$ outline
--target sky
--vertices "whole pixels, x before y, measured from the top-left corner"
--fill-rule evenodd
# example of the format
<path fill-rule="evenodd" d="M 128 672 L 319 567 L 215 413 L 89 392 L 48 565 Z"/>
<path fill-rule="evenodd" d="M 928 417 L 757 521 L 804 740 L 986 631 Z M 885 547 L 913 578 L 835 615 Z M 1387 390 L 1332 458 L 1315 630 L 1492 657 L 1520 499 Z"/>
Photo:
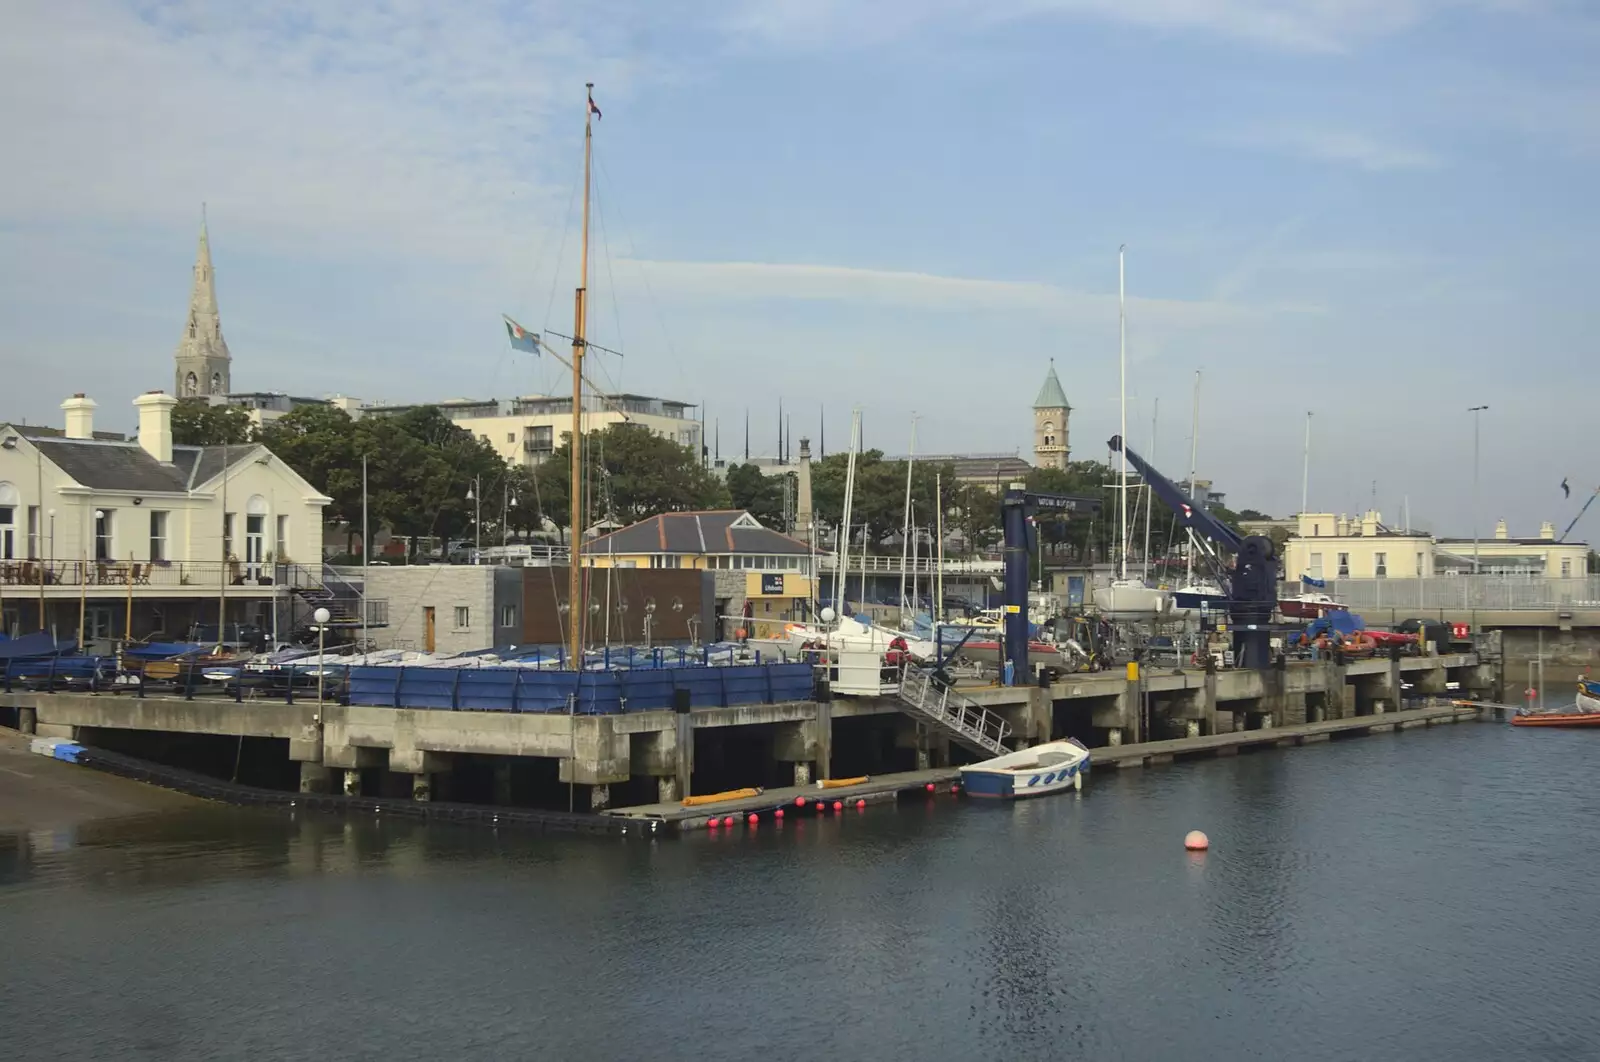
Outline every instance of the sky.
<path fill-rule="evenodd" d="M 920 452 L 1030 452 L 1032 401 L 1052 360 L 1070 399 L 1073 457 L 1102 459 L 1119 423 L 1117 248 L 1126 245 L 1128 438 L 1176 480 L 1188 472 L 1196 371 L 1200 371 L 1198 466 L 1234 506 L 1284 515 L 1300 509 L 1305 416 L 1312 411 L 1309 508 L 1352 513 L 1372 505 L 1440 535 L 1564 526 L 1600 479 L 1594 440 L 1596 188 L 1600 153 L 1600 9 L 1577 0 L 619 0 L 425 3 L 421 0 L 10 0 L 0 45 L 0 355 L 0 418 L 58 423 L 60 399 L 82 390 L 100 402 L 98 427 L 132 429 L 132 396 L 171 384 L 204 202 L 235 389 L 406 401 L 560 391 L 562 367 L 509 350 L 499 316 L 570 334 L 578 261 L 585 81 L 598 101 L 589 321 L 599 385 L 702 403 L 723 457 L 741 457 L 747 408 L 754 452 L 773 451 L 779 401 L 802 433 L 842 449 L 857 406 L 867 446 L 904 453 L 915 415 Z M 1472 406 L 1482 404 L 1480 488 L 1474 491 Z"/>

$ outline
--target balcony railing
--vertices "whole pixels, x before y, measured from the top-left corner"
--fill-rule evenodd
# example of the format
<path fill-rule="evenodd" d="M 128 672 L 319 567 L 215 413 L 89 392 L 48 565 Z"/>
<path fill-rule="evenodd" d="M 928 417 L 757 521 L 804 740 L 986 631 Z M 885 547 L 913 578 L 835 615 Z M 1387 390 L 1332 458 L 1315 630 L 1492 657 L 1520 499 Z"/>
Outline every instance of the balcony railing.
<path fill-rule="evenodd" d="M 868 554 L 864 556 L 852 555 L 848 557 L 847 567 L 850 572 L 887 573 L 897 574 L 902 571 L 902 559 L 898 556 Z M 978 559 L 946 559 L 942 566 L 943 574 L 1001 574 L 1004 569 L 1003 561 Z M 939 572 L 941 567 L 935 558 L 920 557 L 914 560 L 906 558 L 903 569 L 909 574 L 931 574 Z M 829 555 L 820 555 L 817 559 L 821 571 L 832 572 L 838 568 L 837 557 Z"/>
<path fill-rule="evenodd" d="M 1600 608 L 1600 576 L 1585 575 L 1562 579 L 1540 576 L 1465 575 L 1416 579 L 1348 579 L 1328 580 L 1324 593 L 1358 611 L 1363 608 L 1431 610 L 1468 610 L 1501 611 Z M 1299 585 L 1287 582 L 1284 589 L 1291 594 L 1300 592 Z"/>
<path fill-rule="evenodd" d="M 0 562 L 0 585 L 6 588 L 71 587 L 132 588 L 136 593 L 155 588 L 203 590 L 220 588 L 269 587 L 288 589 L 312 585 L 316 582 L 303 568 L 290 564 L 231 562 L 193 562 L 20 560 Z"/>

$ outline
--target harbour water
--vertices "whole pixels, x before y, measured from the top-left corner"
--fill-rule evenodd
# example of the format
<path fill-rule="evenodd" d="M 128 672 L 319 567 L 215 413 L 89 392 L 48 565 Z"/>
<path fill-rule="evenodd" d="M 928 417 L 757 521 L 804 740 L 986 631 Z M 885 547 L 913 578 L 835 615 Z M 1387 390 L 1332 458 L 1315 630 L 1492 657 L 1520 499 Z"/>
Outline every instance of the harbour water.
<path fill-rule="evenodd" d="M 0 929 L 6 988 L 0 999 L 0 1034 L 6 1059 L 393 1059 L 414 1058 L 679 1059 L 1095 1059 L 1520 1060 L 1600 1057 L 1600 858 L 1596 858 L 1595 734 L 1521 731 L 1489 721 L 1139 771 L 1095 773 L 1083 794 L 1001 806 L 960 802 L 947 795 L 855 813 L 661 840 L 548 838 L 454 826 L 281 815 L 214 807 L 11 838 L 0 844 Z M 1191 827 L 1208 831 L 1213 850 L 1192 856 L 1180 844 Z"/>

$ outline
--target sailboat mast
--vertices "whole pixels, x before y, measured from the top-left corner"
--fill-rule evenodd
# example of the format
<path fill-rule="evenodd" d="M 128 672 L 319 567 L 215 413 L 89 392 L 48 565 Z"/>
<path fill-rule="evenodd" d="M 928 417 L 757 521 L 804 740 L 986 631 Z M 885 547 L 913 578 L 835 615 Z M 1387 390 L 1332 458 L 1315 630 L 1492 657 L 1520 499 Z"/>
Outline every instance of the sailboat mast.
<path fill-rule="evenodd" d="M 592 157 L 592 128 L 595 109 L 592 93 L 593 83 L 586 83 L 584 151 L 584 184 L 580 262 L 580 283 L 575 293 L 572 359 L 573 380 L 570 479 L 569 612 L 569 649 L 574 670 L 582 670 L 583 626 L 586 611 L 582 596 L 581 548 L 582 544 L 582 367 L 585 349 Z"/>
<path fill-rule="evenodd" d="M 1151 526 L 1153 503 L 1153 492 L 1148 477 L 1143 477 L 1145 489 L 1145 526 L 1143 556 L 1143 577 L 1148 580 L 1150 568 Z M 1151 433 L 1150 459 L 1153 463 L 1156 459 L 1156 439 L 1159 398 L 1156 398 L 1153 403 Z"/>
<path fill-rule="evenodd" d="M 1196 496 L 1195 480 L 1197 473 L 1198 424 L 1201 370 L 1196 370 L 1195 377 L 1192 409 L 1191 460 L 1189 480 L 1189 494 L 1192 505 Z M 1193 556 L 1195 544 L 1191 533 L 1187 551 L 1186 576 L 1186 586 L 1193 583 Z"/>
<path fill-rule="evenodd" d="M 902 630 L 906 629 L 907 601 L 907 571 L 906 567 L 911 534 L 912 512 L 912 482 L 916 441 L 917 418 L 914 413 L 911 431 L 910 449 L 908 453 L 904 505 L 901 568 L 901 574 L 899 590 L 900 624 Z"/>
<path fill-rule="evenodd" d="M 1119 515 L 1121 544 L 1120 579 L 1127 580 L 1127 557 L 1129 547 L 1127 513 L 1127 460 L 1125 455 L 1126 445 L 1126 341 L 1125 318 L 1125 244 L 1119 247 L 1119 379 L 1120 436 L 1124 441 L 1124 451 L 1120 462 L 1119 483 Z"/>

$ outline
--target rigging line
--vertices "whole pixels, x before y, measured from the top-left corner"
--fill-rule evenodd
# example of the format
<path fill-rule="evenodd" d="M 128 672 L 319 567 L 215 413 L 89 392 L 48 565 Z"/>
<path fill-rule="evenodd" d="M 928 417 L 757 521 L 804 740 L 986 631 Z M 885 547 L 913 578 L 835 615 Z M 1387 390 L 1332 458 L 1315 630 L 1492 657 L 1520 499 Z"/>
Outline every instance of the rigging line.
<path fill-rule="evenodd" d="M 645 288 L 647 298 L 650 303 L 673 365 L 677 368 L 680 387 L 687 387 L 687 382 L 682 369 L 682 363 L 665 323 L 659 302 L 656 298 L 646 270 L 639 257 L 637 248 L 632 239 L 631 231 L 619 199 L 617 210 L 620 223 L 623 227 L 623 236 L 627 239 L 629 256 L 638 269 Z M 597 162 L 597 172 L 601 183 L 609 186 L 611 182 L 608 173 L 603 164 Z"/>
<path fill-rule="evenodd" d="M 574 181 L 570 187 L 568 204 L 562 231 L 562 239 L 552 272 L 550 292 L 543 318 L 546 327 L 551 318 L 554 300 L 561 273 L 561 265 L 564 260 L 565 246 L 571 230 L 578 181 Z"/>
<path fill-rule="evenodd" d="M 621 357 L 626 357 L 622 351 L 601 346 L 590 341 L 586 338 L 583 342 L 584 350 L 595 350 Z M 545 334 L 552 335 L 570 341 L 574 340 L 572 336 L 561 333 L 553 329 L 546 329 Z"/>
<path fill-rule="evenodd" d="M 616 296 L 617 287 L 615 283 L 605 221 L 605 197 L 597 186 L 595 197 L 596 212 L 606 267 L 608 286 L 608 294 L 612 303 L 614 323 L 619 347 L 625 344 L 620 318 L 620 312 Z"/>

